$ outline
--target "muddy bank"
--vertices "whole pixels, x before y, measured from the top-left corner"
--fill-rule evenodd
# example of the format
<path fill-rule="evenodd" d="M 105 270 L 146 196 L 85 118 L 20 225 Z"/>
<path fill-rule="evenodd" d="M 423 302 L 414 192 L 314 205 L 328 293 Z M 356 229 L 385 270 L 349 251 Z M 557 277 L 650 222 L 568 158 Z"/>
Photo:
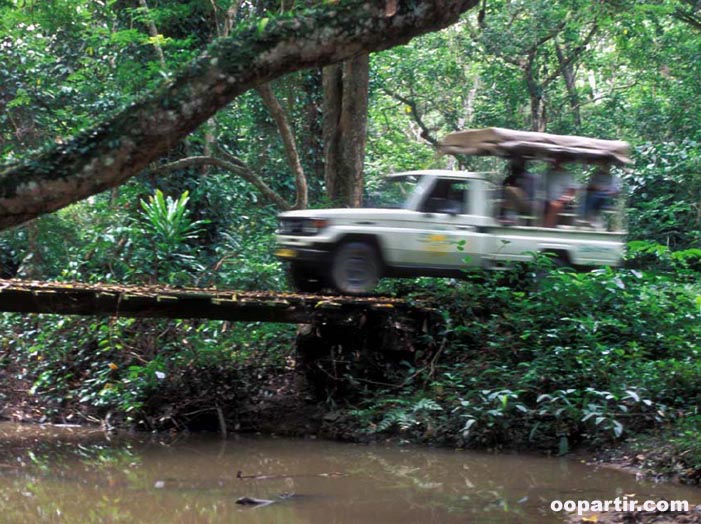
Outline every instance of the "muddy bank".
<path fill-rule="evenodd" d="M 672 448 L 659 436 L 649 435 L 631 439 L 615 447 L 603 449 L 594 452 L 588 451 L 580 451 L 572 454 L 572 458 L 592 466 L 625 472 L 640 481 L 645 480 L 655 482 L 699 486 L 698 472 L 684 466 L 682 458 L 670 455 Z M 570 524 L 589 524 L 593 523 L 612 524 L 701 524 L 701 505 L 695 505 L 691 502 L 688 511 L 675 512 L 671 511 L 586 511 L 581 515 L 570 514 L 565 521 Z"/>
<path fill-rule="evenodd" d="M 225 436 L 237 433 L 257 433 L 295 437 L 316 437 L 347 441 L 367 441 L 368 439 L 341 410 L 330 410 L 325 402 L 319 400 L 302 375 L 291 368 L 267 369 L 262 376 L 260 370 L 244 370 L 228 379 L 232 385 L 229 389 L 221 386 L 228 378 L 220 376 L 211 380 L 211 386 L 219 392 L 213 396 L 209 390 L 195 390 L 189 377 L 184 376 L 173 386 L 156 391 L 144 408 L 141 419 L 135 422 L 119 415 L 77 402 L 47 403 L 39 396 L 31 394 L 32 383 L 27 380 L 16 378 L 22 374 L 6 370 L 0 377 L 0 420 L 38 424 L 42 423 L 91 425 L 109 430 L 186 431 L 198 431 L 217 432 Z M 197 382 L 207 382 L 200 377 Z"/>
<path fill-rule="evenodd" d="M 0 373 L 0 419 L 16 422 L 101 425 L 106 429 L 130 429 L 155 431 L 200 431 L 217 432 L 226 436 L 236 433 L 256 433 L 295 437 L 311 437 L 354 442 L 367 442 L 392 440 L 458 448 L 464 447 L 459 435 L 437 435 L 426 432 L 418 439 L 398 431 L 370 433 L 352 413 L 352 406 L 341 404 L 341 395 L 334 399 L 320 394 L 318 384 L 312 385 L 304 374 L 290 366 L 285 368 L 241 369 L 230 375 L 202 376 L 199 372 L 185 373 L 170 385 L 157 390 L 144 407 L 143 420 L 133 421 L 79 402 L 66 402 L 59 408 L 42 402 L 43 397 L 32 394 L 30 381 L 17 379 L 18 373 L 6 371 Z M 621 469 L 639 478 L 699 485 L 700 472 L 684 467 L 682 457 L 673 457 L 671 448 L 658 437 L 634 438 L 617 446 L 595 449 L 579 449 L 570 455 L 576 460 L 597 466 Z M 544 453 L 534 442 L 534 448 L 517 450 L 529 453 Z M 196 389 L 206 383 L 209 389 Z M 500 447 L 496 451 L 513 449 Z"/>

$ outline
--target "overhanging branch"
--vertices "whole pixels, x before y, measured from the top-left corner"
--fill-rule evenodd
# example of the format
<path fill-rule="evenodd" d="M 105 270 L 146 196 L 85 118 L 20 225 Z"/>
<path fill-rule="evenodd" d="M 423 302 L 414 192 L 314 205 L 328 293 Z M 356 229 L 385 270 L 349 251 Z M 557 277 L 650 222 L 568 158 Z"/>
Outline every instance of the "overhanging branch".
<path fill-rule="evenodd" d="M 222 155 L 226 155 L 229 159 L 225 160 L 216 157 L 208 156 L 197 156 L 189 157 L 155 167 L 150 172 L 157 175 L 168 173 L 177 170 L 191 167 L 214 166 L 237 174 L 257 188 L 263 196 L 283 210 L 287 210 L 291 209 L 291 205 L 282 197 L 265 183 L 261 177 L 240 160 L 220 150 Z"/>
<path fill-rule="evenodd" d="M 392 98 L 406 105 L 410 109 L 410 113 L 414 120 L 421 130 L 420 136 L 432 145 L 436 147 L 438 146 L 438 139 L 432 135 L 431 131 L 425 123 L 419 110 L 416 102 L 413 100 L 391 91 L 385 87 L 379 87 L 383 92 Z"/>
<path fill-rule="evenodd" d="M 296 16 L 285 15 L 262 22 L 240 25 L 229 37 L 217 41 L 176 78 L 142 101 L 127 108 L 64 144 L 54 146 L 22 163 L 0 169 L 0 229 L 8 228 L 121 184 L 141 171 L 239 95 L 251 88 L 292 71 L 335 63 L 360 54 L 385 49 L 409 41 L 412 37 L 448 26 L 456 21 L 461 14 L 476 4 L 478 0 L 398 0 L 395 13 L 388 17 L 386 0 L 343 0 L 302 12 Z"/>
<path fill-rule="evenodd" d="M 271 86 L 267 83 L 259 86 L 256 89 L 268 110 L 276 123 L 280 135 L 282 139 L 287 158 L 288 164 L 294 175 L 296 192 L 295 209 L 305 209 L 308 204 L 308 191 L 307 180 L 297 150 L 295 138 L 288 120 L 283 109 L 275 96 Z"/>

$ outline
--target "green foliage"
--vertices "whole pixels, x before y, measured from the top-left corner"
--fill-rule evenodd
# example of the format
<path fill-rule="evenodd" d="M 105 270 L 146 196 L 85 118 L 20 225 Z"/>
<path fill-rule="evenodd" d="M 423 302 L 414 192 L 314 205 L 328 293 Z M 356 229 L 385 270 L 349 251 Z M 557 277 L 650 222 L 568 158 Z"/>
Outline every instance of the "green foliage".
<path fill-rule="evenodd" d="M 291 346 L 294 328 L 256 323 L 231 327 L 218 322 L 121 319 L 108 321 L 67 317 L 45 316 L 38 320 L 5 314 L 0 319 L 0 327 L 14 335 L 5 342 L 5 350 L 12 352 L 13 360 L 4 363 L 5 372 L 17 380 L 31 385 L 30 394 L 43 405 L 46 419 L 77 418 L 97 421 L 109 416 L 113 422 L 126 421 L 148 428 L 159 428 L 184 425 L 187 421 L 187 413 L 195 406 L 214 402 L 219 394 L 221 404 L 231 406 L 257 389 L 259 372 L 267 367 L 277 369 L 283 367 Z"/>
<path fill-rule="evenodd" d="M 701 145 L 694 140 L 685 139 L 680 142 L 647 143 L 637 148 L 637 161 L 634 169 L 626 177 L 632 192 L 630 200 L 629 225 L 631 238 L 656 242 L 674 250 L 679 250 L 699 246 L 701 241 L 701 215 L 698 210 L 701 196 Z"/>
<path fill-rule="evenodd" d="M 541 447 L 564 453 L 579 443 L 598 444 L 611 442 L 668 422 L 701 393 L 697 360 L 701 347 L 701 289 L 696 280 L 678 278 L 679 273 L 649 273 L 636 270 L 599 270 L 588 273 L 553 271 L 538 283 L 529 284 L 524 275 L 540 271 L 537 265 L 524 272 L 490 277 L 474 276 L 450 289 L 443 287 L 432 298 L 447 315 L 440 366 L 431 358 L 401 395 L 368 399 L 362 409 L 355 412 L 361 422 L 375 431 L 393 431 L 396 427 L 420 440 L 429 425 L 436 438 L 468 446 L 506 446 Z M 422 400 L 431 400 L 437 407 L 420 419 L 413 408 Z M 669 255 L 673 259 L 687 260 L 685 256 Z"/>
<path fill-rule="evenodd" d="M 443 409 L 440 405 L 431 399 L 421 398 L 414 402 L 397 399 L 384 402 L 394 406 L 386 412 L 381 420 L 373 429 L 373 431 L 380 432 L 386 431 L 395 427 L 401 432 L 412 432 L 423 429 L 430 424 L 431 417 L 433 413 L 442 411 Z"/>
<path fill-rule="evenodd" d="M 495 391 L 489 390 L 469 391 L 464 398 L 458 398 L 458 406 L 452 411 L 465 421 L 461 431 L 462 438 L 468 441 L 476 434 L 476 439 L 483 444 L 494 444 L 505 438 L 507 433 L 514 430 L 515 423 L 521 415 L 528 412 L 528 408 L 519 400 L 520 392 L 505 389 Z"/>
<path fill-rule="evenodd" d="M 205 222 L 191 220 L 187 205 L 190 197 L 186 190 L 178 199 L 165 197 L 159 189 L 155 194 L 146 201 L 141 201 L 143 216 L 130 235 L 137 244 L 134 256 L 140 261 L 133 270 L 154 282 L 164 281 L 169 284 L 183 284 L 189 282 L 194 273 L 203 269 L 195 257 L 196 247 L 190 242 L 198 237 Z"/>

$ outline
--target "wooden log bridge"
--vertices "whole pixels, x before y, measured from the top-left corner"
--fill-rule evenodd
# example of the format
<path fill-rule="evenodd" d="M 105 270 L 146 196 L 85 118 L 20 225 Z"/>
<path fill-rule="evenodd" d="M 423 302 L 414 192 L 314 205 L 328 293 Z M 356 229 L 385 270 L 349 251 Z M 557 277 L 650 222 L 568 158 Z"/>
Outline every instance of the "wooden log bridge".
<path fill-rule="evenodd" d="M 122 317 L 200 318 L 235 321 L 255 321 L 308 324 L 328 323 L 338 325 L 356 325 L 366 316 L 392 317 L 416 321 L 425 316 L 428 310 L 399 299 L 375 297 L 324 296 L 307 294 L 237 291 L 208 288 L 187 288 L 159 286 L 127 286 L 107 284 L 67 283 L 20 280 L 0 280 L 0 312 L 43 313 L 70 315 L 101 315 Z"/>

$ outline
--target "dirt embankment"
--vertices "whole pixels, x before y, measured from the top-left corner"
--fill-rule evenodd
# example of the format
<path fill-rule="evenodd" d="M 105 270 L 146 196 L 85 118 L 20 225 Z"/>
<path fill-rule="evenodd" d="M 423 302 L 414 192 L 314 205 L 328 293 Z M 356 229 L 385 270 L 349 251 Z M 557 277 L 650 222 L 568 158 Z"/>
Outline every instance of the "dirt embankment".
<path fill-rule="evenodd" d="M 640 442 L 633 440 L 614 448 L 591 452 L 575 454 L 577 459 L 593 466 L 615 469 L 634 476 L 640 480 L 698 485 L 698 481 L 688 476 L 680 469 L 676 474 L 661 470 L 658 466 L 669 459 L 666 455 L 668 451 L 663 442 L 649 437 Z M 608 524 L 701 524 L 701 505 L 695 505 L 690 501 L 689 510 L 681 512 L 665 511 L 587 511 L 580 515 L 572 514 L 565 520 L 570 524 L 589 524 L 593 523 Z M 698 496 L 701 498 L 701 489 Z"/>
<path fill-rule="evenodd" d="M 340 410 L 329 409 L 326 403 L 319 400 L 301 375 L 293 370 L 280 370 L 261 377 L 252 377 L 247 383 L 256 384 L 243 392 L 239 389 L 228 398 L 224 396 L 218 403 L 214 400 L 197 399 L 197 405 L 183 406 L 182 399 L 177 399 L 177 394 L 169 390 L 158 393 L 159 399 L 155 399 L 148 416 L 152 420 L 163 419 L 163 426 L 155 429 L 166 430 L 196 430 L 218 431 L 227 435 L 237 432 L 272 434 L 282 436 L 305 437 L 311 436 L 348 441 L 364 440 L 358 430 Z M 40 396 L 31 394 L 32 382 L 16 377 L 24 375 L 16 370 L 0 370 L 0 420 L 28 423 L 94 424 L 117 429 L 132 429 L 126 421 L 115 415 L 102 413 L 89 405 L 67 402 L 60 406 L 43 404 Z M 147 425 L 139 424 L 136 429 L 150 429 Z M 198 412 L 196 416 L 186 416 L 193 412 Z"/>

